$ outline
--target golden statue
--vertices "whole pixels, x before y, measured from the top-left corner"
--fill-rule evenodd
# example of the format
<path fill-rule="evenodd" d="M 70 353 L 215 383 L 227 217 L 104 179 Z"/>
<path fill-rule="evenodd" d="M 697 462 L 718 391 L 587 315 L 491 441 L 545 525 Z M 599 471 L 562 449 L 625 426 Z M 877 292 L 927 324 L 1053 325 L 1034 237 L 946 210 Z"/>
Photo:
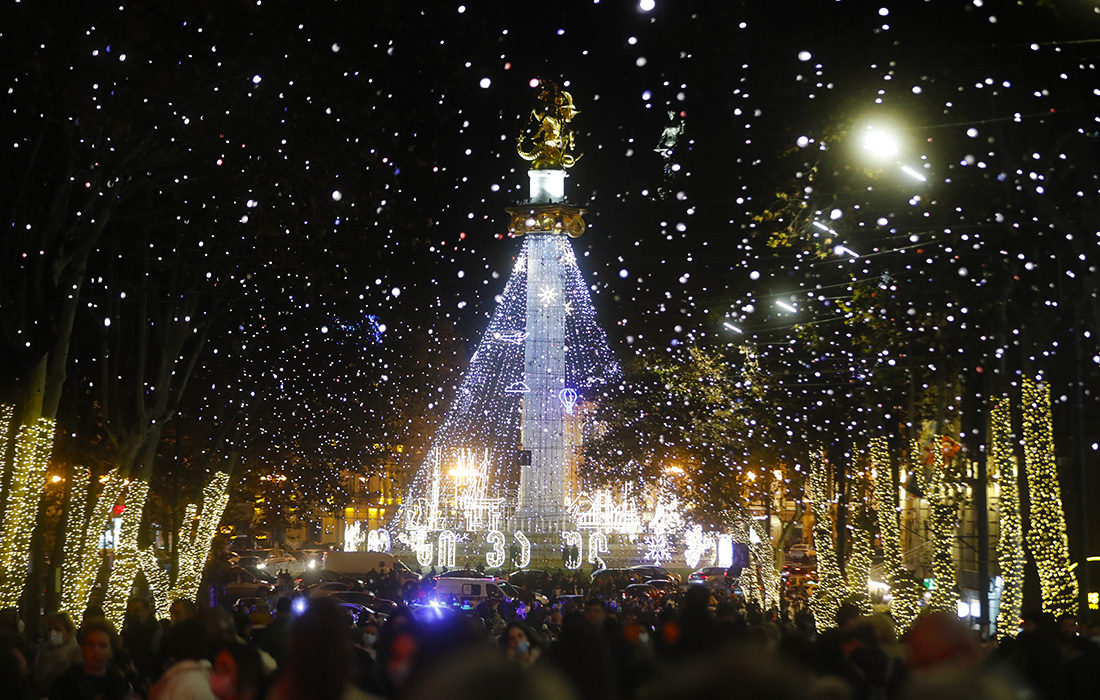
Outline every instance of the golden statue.
<path fill-rule="evenodd" d="M 517 137 L 517 151 L 522 158 L 532 162 L 532 168 L 536 170 L 558 170 L 572 167 L 582 156 L 570 154 L 574 149 L 573 133 L 567 124 L 580 112 L 574 107 L 571 95 L 551 81 L 541 81 L 542 88 L 539 95 L 539 106 L 532 110 L 531 118 L 537 125 L 530 126 Z M 524 150 L 524 141 L 528 139 L 533 143 L 530 150 Z"/>

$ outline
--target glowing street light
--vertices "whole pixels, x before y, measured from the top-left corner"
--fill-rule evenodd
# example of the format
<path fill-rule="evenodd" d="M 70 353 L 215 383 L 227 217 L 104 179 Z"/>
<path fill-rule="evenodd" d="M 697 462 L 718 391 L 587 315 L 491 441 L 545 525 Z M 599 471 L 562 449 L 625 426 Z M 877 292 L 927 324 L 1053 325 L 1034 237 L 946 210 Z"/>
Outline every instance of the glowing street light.
<path fill-rule="evenodd" d="M 864 133 L 861 143 L 863 149 L 875 160 L 893 160 L 904 173 L 921 182 L 927 182 L 927 177 L 915 169 L 901 162 L 898 157 L 901 151 L 900 139 L 891 129 L 880 126 L 868 125 Z"/>
<path fill-rule="evenodd" d="M 892 158 L 898 155 L 900 151 L 897 137 L 890 131 L 872 126 L 868 126 L 862 140 L 862 147 L 876 158 Z"/>

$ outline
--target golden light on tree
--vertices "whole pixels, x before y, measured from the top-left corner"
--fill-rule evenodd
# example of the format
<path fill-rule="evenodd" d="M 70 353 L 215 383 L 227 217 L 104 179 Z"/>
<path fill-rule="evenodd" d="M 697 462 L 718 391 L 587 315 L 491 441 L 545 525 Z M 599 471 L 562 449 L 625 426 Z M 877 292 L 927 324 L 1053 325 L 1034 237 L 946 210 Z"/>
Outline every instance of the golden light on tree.
<path fill-rule="evenodd" d="M 869 585 L 872 550 L 872 542 L 870 533 L 862 527 L 856 525 L 850 532 L 852 550 L 846 565 L 845 576 L 849 593 L 854 603 L 861 608 L 864 614 L 871 614 L 871 608 L 869 594 Z"/>
<path fill-rule="evenodd" d="M 940 611 L 956 611 L 958 597 L 954 550 L 956 527 L 956 510 L 954 500 L 954 485 L 947 472 L 940 435 L 932 435 L 932 460 L 931 471 L 928 481 L 928 497 L 930 513 L 929 523 L 932 547 L 932 571 L 936 584 L 929 602 L 930 609 Z"/>
<path fill-rule="evenodd" d="M 884 555 L 884 566 L 891 593 L 890 611 L 899 633 L 906 631 L 915 619 L 919 610 L 921 590 L 904 569 L 902 561 L 900 529 L 898 515 L 898 492 L 894 486 L 886 437 L 876 437 L 870 441 L 870 455 L 875 474 L 874 481 L 878 521 Z"/>
<path fill-rule="evenodd" d="M 119 475 L 117 468 L 100 478 L 103 487 L 95 500 L 91 498 L 90 489 L 94 486 L 89 469 L 74 470 L 73 493 L 82 492 L 83 512 L 70 511 L 66 518 L 66 541 L 62 599 L 62 608 L 76 620 L 83 613 L 102 564 L 100 541 L 126 483 Z M 77 484 L 88 484 L 78 489 Z"/>
<path fill-rule="evenodd" d="M 990 417 L 990 460 L 993 474 L 999 479 L 999 518 L 998 561 L 1003 584 L 996 624 L 997 637 L 1014 636 L 1017 632 L 1023 601 L 1023 586 L 1025 562 L 1017 467 L 1012 455 L 1011 403 L 1008 397 L 1002 397 L 993 407 Z"/>
<path fill-rule="evenodd" d="M 20 426 L 16 435 L 14 458 L 0 533 L 0 607 L 10 607 L 18 603 L 27 576 L 30 542 L 35 524 L 39 502 L 46 482 L 47 469 L 54 439 L 55 421 L 40 417 L 33 424 Z M 11 425 L 12 415 L 9 410 L 1 420 L 6 426 Z M 0 442 L 0 449 L 6 448 L 6 442 Z M 5 438 L 11 427 L 4 427 Z"/>
<path fill-rule="evenodd" d="M 826 463 L 822 451 L 816 450 L 810 454 L 811 465 L 807 491 L 814 519 L 813 531 L 814 545 L 817 554 L 818 584 L 809 600 L 818 631 L 822 631 L 835 625 L 835 615 L 846 592 L 846 588 L 839 569 L 834 539 L 828 486 L 829 482 Z"/>
<path fill-rule="evenodd" d="M 204 486 L 201 512 L 196 513 L 195 504 L 189 504 L 186 516 L 179 532 L 179 561 L 177 577 L 170 597 L 193 599 L 197 594 L 204 565 L 216 531 L 229 499 L 229 473 L 220 471 L 215 473 L 210 481 Z"/>
<path fill-rule="evenodd" d="M 1049 387 L 1025 375 L 1022 385 L 1024 451 L 1030 506 L 1030 526 L 1026 535 L 1028 547 L 1035 561 L 1039 575 L 1043 610 L 1054 615 L 1077 612 L 1078 582 L 1071 568 L 1067 532 L 1056 463 Z"/>
<path fill-rule="evenodd" d="M 141 567 L 138 540 L 139 528 L 148 494 L 149 487 L 148 482 L 142 479 L 128 480 L 125 496 L 125 507 L 122 516 L 119 539 L 116 545 L 112 570 L 108 585 L 104 608 L 107 619 L 117 626 L 121 626 L 127 603 L 135 579 Z"/>

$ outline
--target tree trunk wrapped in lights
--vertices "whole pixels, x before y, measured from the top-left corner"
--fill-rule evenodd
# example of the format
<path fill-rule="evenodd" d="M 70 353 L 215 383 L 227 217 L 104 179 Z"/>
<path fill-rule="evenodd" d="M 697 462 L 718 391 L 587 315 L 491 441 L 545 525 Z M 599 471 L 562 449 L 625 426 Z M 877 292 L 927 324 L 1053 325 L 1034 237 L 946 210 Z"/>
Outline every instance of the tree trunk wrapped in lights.
<path fill-rule="evenodd" d="M 898 494 L 893 482 L 886 437 L 876 437 L 871 440 L 870 452 L 875 475 L 875 493 L 879 526 L 884 554 L 884 565 L 891 594 L 891 611 L 898 633 L 904 633 L 917 617 L 922 590 L 904 568 L 902 562 L 900 530 L 898 515 Z"/>
<path fill-rule="evenodd" d="M 170 596 L 171 599 L 182 598 L 193 600 L 197 594 L 205 562 L 218 526 L 229 499 L 229 473 L 222 471 L 215 473 L 203 490 L 203 498 L 200 511 L 196 513 L 195 504 L 187 504 L 187 514 L 180 528 L 178 543 L 178 574 Z"/>
<path fill-rule="evenodd" d="M 763 605 L 765 609 L 772 608 L 779 609 L 781 580 L 780 573 L 776 565 L 776 551 L 766 530 L 758 527 L 755 521 L 750 521 L 749 528 L 757 533 L 754 539 L 750 534 L 749 541 L 754 568 L 759 567 L 764 598 Z"/>
<path fill-rule="evenodd" d="M 852 546 L 851 553 L 847 561 L 845 574 L 849 597 L 854 604 L 861 608 L 864 615 L 872 613 L 869 594 L 869 584 L 872 550 L 872 542 L 870 533 L 864 528 L 860 526 L 856 526 L 851 529 L 850 536 Z"/>
<path fill-rule="evenodd" d="M 1078 582 L 1071 569 L 1066 525 L 1056 465 L 1049 387 L 1025 376 L 1022 385 L 1024 449 L 1028 488 L 1030 499 L 1030 526 L 1026 536 L 1028 547 L 1036 563 L 1039 575 L 1043 610 L 1054 615 L 1077 612 Z"/>
<path fill-rule="evenodd" d="M 936 584 L 928 606 L 933 610 L 954 612 L 957 608 L 958 593 L 954 555 L 954 545 L 956 533 L 956 509 L 954 501 L 953 485 L 948 477 L 939 435 L 935 435 L 932 450 L 933 462 L 928 483 L 928 496 L 930 511 L 930 527 L 932 535 L 932 571 Z"/>
<path fill-rule="evenodd" d="M 811 461 L 808 494 L 814 519 L 813 532 L 815 549 L 817 553 L 818 584 L 811 597 L 810 604 L 818 631 L 822 631 L 835 625 L 835 617 L 846 590 L 837 562 L 837 554 L 833 538 L 833 528 L 831 514 L 831 504 L 828 497 L 828 477 L 824 456 L 820 451 L 813 451 L 810 457 Z"/>
<path fill-rule="evenodd" d="M 96 499 L 92 499 L 90 493 L 90 472 L 86 469 L 74 470 L 73 497 L 69 512 L 66 516 L 66 541 L 63 574 L 62 607 L 74 620 L 79 619 L 85 608 L 103 562 L 101 553 L 100 540 L 107 527 L 110 516 L 125 486 L 125 480 L 119 476 L 117 469 L 111 470 L 103 480 L 103 487 Z M 83 505 L 73 508 L 72 503 L 78 502 Z M 79 478 L 75 474 L 81 474 L 83 479 Z"/>
<path fill-rule="evenodd" d="M 1023 585 L 1025 560 L 1017 467 L 1013 458 L 1010 400 L 1004 396 L 991 410 L 990 460 L 993 466 L 993 472 L 999 480 L 999 528 L 998 557 L 1000 573 L 1003 583 L 998 614 L 996 620 L 996 634 L 999 638 L 1016 635 L 1023 602 Z"/>
<path fill-rule="evenodd" d="M 32 424 L 20 426 L 15 437 L 14 458 L 0 532 L 0 607 L 9 607 L 17 604 L 26 581 L 30 543 L 40 499 L 46 483 L 46 473 L 53 445 L 55 421 L 45 418 L 37 418 Z M 9 410 L 0 420 L 7 426 L 11 424 L 12 414 Z M 10 431 L 10 426 L 3 429 L 5 439 Z M 0 450 L 6 449 L 6 440 L 0 444 Z"/>
<path fill-rule="evenodd" d="M 125 503 L 119 537 L 115 550 L 113 564 L 108 584 L 104 610 L 107 619 L 120 628 L 136 575 L 141 568 L 141 557 L 138 546 L 138 535 L 149 488 L 148 482 L 143 479 L 130 479 L 126 490 Z"/>

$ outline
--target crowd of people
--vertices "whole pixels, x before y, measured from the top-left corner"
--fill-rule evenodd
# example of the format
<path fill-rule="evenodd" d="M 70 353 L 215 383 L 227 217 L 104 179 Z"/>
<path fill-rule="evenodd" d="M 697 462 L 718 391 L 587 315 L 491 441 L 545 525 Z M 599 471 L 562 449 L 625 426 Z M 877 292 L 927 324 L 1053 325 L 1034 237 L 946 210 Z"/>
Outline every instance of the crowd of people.
<path fill-rule="evenodd" d="M 899 640 L 888 614 L 863 615 L 852 605 L 841 606 L 833 627 L 819 634 L 809 614 L 766 611 L 732 596 L 716 600 L 710 590 L 693 585 L 675 598 L 631 600 L 567 596 L 565 602 L 483 601 L 474 606 L 400 605 L 388 615 L 362 614 L 356 618 L 330 598 L 307 599 L 303 606 L 280 597 L 271 623 L 257 629 L 248 610 L 198 606 L 186 599 L 173 602 L 168 620 L 156 620 L 146 599 L 131 599 L 120 633 L 97 608 L 86 611 L 78 629 L 63 612 L 45 616 L 40 629 L 26 630 L 13 609 L 0 614 L 0 696 L 14 700 L 340 700 L 456 700 L 508 696 L 521 700 L 666 700 L 713 697 L 841 699 L 916 698 L 1038 698 L 1089 697 L 1100 687 L 1100 639 L 1095 628 L 1082 631 L 1071 616 L 1028 615 L 1021 633 L 998 644 L 982 640 L 952 614 L 925 613 Z"/>

